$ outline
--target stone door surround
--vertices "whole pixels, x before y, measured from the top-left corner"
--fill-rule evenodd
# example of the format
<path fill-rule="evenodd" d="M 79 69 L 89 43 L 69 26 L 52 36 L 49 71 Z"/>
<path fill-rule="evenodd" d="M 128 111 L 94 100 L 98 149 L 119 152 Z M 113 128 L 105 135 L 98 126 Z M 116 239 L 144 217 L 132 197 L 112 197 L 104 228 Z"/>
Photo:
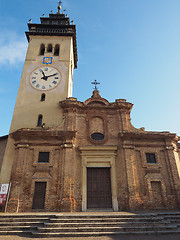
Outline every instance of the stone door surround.
<path fill-rule="evenodd" d="M 80 146 L 79 149 L 81 153 L 82 161 L 82 211 L 84 212 L 88 211 L 87 204 L 87 168 L 90 167 L 95 167 L 99 168 L 108 167 L 111 169 L 111 180 L 112 200 L 112 210 L 114 211 L 118 211 L 117 190 L 117 184 L 116 173 L 115 160 L 117 148 L 117 146 Z"/>

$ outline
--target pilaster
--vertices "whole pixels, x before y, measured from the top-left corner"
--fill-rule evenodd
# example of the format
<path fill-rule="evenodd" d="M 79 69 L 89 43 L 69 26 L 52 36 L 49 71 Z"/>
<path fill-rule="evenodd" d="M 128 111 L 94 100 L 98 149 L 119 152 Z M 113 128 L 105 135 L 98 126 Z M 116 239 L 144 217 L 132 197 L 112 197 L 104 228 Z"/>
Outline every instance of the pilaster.
<path fill-rule="evenodd" d="M 60 204 L 60 211 L 67 212 L 74 212 L 76 207 L 76 203 L 74 195 L 74 180 L 75 182 L 74 175 L 74 167 L 75 163 L 74 156 L 74 149 L 72 146 L 66 144 L 62 146 L 63 148 L 64 165 L 63 168 L 63 187 L 62 196 Z"/>
<path fill-rule="evenodd" d="M 142 208 L 142 205 L 143 203 L 140 197 L 139 192 L 140 192 L 139 189 L 140 185 L 139 184 L 137 167 L 135 155 L 135 150 L 134 146 L 129 143 L 127 144 L 124 143 L 123 150 L 124 148 L 124 153 L 126 165 L 127 179 L 128 183 L 129 199 L 129 207 L 131 210 L 134 209 L 138 209 Z"/>
<path fill-rule="evenodd" d="M 22 212 L 24 211 L 23 206 L 23 202 L 24 196 L 23 191 L 24 185 L 26 181 L 26 171 L 27 157 L 27 153 L 29 146 L 28 144 L 17 144 L 15 147 L 15 157 L 14 164 L 12 169 L 11 180 L 10 180 L 12 183 L 11 189 L 10 198 L 8 202 L 7 211 L 10 212 Z"/>
<path fill-rule="evenodd" d="M 166 147 L 167 157 L 170 164 L 171 172 L 173 180 L 173 187 L 174 185 L 175 192 L 177 199 L 177 206 L 180 206 L 180 180 L 179 176 L 177 163 L 175 157 L 175 149 L 172 144 L 168 141 L 166 141 Z"/>

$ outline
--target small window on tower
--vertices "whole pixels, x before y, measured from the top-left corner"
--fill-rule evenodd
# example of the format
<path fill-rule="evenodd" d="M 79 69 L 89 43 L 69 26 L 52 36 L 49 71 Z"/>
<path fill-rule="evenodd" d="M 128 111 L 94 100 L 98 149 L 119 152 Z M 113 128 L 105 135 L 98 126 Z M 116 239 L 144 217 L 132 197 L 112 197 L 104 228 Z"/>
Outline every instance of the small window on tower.
<path fill-rule="evenodd" d="M 47 52 L 52 52 L 52 44 L 48 44 Z"/>
<path fill-rule="evenodd" d="M 39 152 L 38 162 L 44 163 L 48 163 L 49 161 L 49 152 Z"/>
<path fill-rule="evenodd" d="M 157 163 L 155 154 L 153 153 L 146 153 L 146 159 L 147 163 L 152 164 L 156 164 Z"/>
<path fill-rule="evenodd" d="M 37 125 L 38 127 L 42 126 L 42 122 L 43 116 L 41 115 L 38 116 L 38 121 Z"/>
<path fill-rule="evenodd" d="M 41 96 L 41 101 L 45 101 L 46 94 L 45 96 L 44 92 Z"/>
<path fill-rule="evenodd" d="M 45 51 L 45 45 L 43 44 L 41 44 L 40 49 L 40 55 L 44 55 Z"/>
<path fill-rule="evenodd" d="M 59 56 L 59 46 L 58 44 L 55 46 L 54 53 L 55 56 Z"/>

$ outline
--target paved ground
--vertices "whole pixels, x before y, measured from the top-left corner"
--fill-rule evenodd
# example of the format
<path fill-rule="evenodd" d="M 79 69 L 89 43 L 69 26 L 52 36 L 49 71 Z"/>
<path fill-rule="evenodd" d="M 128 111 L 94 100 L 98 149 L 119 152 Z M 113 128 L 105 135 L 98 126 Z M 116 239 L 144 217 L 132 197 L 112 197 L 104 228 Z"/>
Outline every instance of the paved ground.
<path fill-rule="evenodd" d="M 140 236 L 135 235 L 133 236 L 122 236 L 104 237 L 79 237 L 69 238 L 65 237 L 59 238 L 60 237 L 54 238 L 35 238 L 27 237 L 9 236 L 0 236 L 0 240 L 32 240 L 30 239 L 39 240 L 75 240 L 180 240 L 180 234 L 173 234 L 169 235 L 164 235 L 148 236 L 144 235 Z"/>

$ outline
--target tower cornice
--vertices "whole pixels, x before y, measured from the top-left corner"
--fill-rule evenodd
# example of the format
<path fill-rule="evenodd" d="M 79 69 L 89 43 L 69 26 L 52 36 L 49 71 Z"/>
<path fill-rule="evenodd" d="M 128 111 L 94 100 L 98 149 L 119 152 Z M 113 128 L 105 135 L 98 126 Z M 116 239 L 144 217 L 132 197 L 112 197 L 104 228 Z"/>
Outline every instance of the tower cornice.
<path fill-rule="evenodd" d="M 77 45 L 76 30 L 76 26 L 72 24 L 71 26 L 69 18 L 64 15 L 66 14 L 49 14 L 49 17 L 46 17 L 40 18 L 41 22 L 40 24 L 32 23 L 28 23 L 28 27 L 29 31 L 25 32 L 27 38 L 29 43 L 30 37 L 31 36 L 65 36 L 69 37 L 69 36 L 73 38 L 73 43 L 74 61 L 74 65 L 76 69 L 77 67 L 77 63 L 78 59 L 77 52 Z"/>

